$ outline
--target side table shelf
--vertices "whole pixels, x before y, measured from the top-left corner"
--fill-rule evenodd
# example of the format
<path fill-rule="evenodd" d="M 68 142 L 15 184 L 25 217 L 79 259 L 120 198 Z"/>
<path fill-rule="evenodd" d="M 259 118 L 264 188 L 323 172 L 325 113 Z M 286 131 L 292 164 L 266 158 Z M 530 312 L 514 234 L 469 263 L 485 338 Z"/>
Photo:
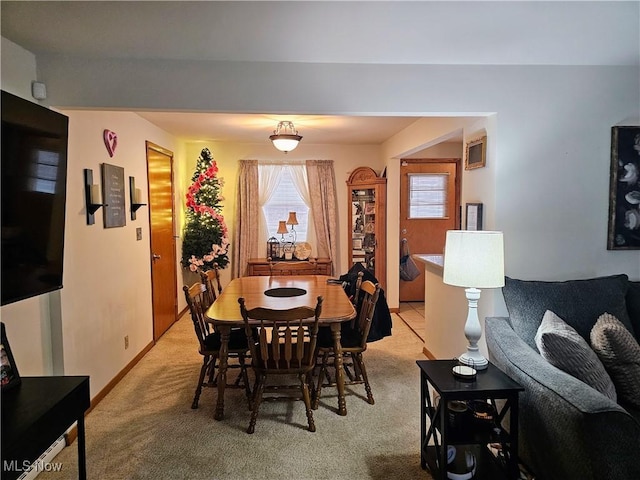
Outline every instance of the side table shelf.
<path fill-rule="evenodd" d="M 429 469 L 435 479 L 447 479 L 448 467 L 457 473 L 467 471 L 467 453 L 471 459 L 468 464 L 475 464 L 475 474 L 472 479 L 519 479 L 519 469 L 517 456 L 518 446 L 518 394 L 525 389 L 490 363 L 487 369 L 479 371 L 474 380 L 460 380 L 453 376 L 452 369 L 458 362 L 454 360 L 419 360 L 421 389 L 421 434 L 420 438 L 421 464 L 423 469 Z M 448 407 L 452 405 L 485 407 L 494 414 L 487 419 L 476 419 L 471 412 L 457 413 Z M 449 448 L 455 449 L 455 456 L 448 458 Z M 496 400 L 504 400 L 504 404 L 499 409 Z M 431 392 L 433 392 L 440 399 L 432 400 Z M 497 449 L 490 449 L 489 445 L 496 445 Z"/>

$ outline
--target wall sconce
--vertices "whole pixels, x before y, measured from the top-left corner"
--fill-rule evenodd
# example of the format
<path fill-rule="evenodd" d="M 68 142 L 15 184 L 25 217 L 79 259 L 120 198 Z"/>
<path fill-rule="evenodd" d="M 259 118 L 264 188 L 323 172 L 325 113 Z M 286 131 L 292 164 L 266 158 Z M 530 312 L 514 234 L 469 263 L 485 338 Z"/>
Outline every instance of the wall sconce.
<path fill-rule="evenodd" d="M 135 179 L 133 176 L 129 176 L 130 197 L 131 209 L 131 220 L 136 220 L 136 211 L 142 206 L 146 206 L 146 203 L 141 203 L 141 190 L 135 187 Z"/>
<path fill-rule="evenodd" d="M 99 185 L 93 185 L 93 171 L 90 169 L 84 169 L 85 196 L 86 216 L 87 225 L 93 225 L 95 222 L 95 213 L 99 208 L 107 205 L 101 202 Z"/>
<path fill-rule="evenodd" d="M 292 122 L 288 121 L 282 121 L 278 123 L 276 130 L 274 130 L 274 134 L 269 137 L 275 148 L 285 153 L 285 154 L 295 149 L 303 137 L 299 135 Z"/>

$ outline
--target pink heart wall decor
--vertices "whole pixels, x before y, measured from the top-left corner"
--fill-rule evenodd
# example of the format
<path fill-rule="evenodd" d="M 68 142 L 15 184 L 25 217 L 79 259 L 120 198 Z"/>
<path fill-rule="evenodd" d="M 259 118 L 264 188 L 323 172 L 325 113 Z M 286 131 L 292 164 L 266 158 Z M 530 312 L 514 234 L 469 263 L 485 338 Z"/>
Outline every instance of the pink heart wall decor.
<path fill-rule="evenodd" d="M 105 129 L 103 133 L 103 137 L 105 145 L 110 157 L 113 157 L 117 146 L 117 135 L 115 132 Z"/>

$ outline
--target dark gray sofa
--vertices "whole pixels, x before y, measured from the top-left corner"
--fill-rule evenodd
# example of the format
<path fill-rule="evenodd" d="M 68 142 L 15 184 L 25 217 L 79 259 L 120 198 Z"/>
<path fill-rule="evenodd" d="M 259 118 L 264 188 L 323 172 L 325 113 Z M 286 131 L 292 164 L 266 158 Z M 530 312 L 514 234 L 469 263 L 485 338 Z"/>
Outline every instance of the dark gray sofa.
<path fill-rule="evenodd" d="M 638 339 L 640 334 L 640 282 L 630 282 L 625 274 L 592 279 L 563 282 L 546 282 L 524 281 L 507 278 L 503 292 L 509 317 L 489 317 L 484 324 L 490 360 L 526 388 L 520 396 L 519 453 L 521 460 L 535 472 L 537 480 L 640 480 L 640 411 L 616 403 L 586 384 L 548 363 L 538 352 L 534 338 L 545 311 L 549 309 L 562 318 L 589 342 L 589 333 L 600 314 L 607 312 L 616 316 Z"/>

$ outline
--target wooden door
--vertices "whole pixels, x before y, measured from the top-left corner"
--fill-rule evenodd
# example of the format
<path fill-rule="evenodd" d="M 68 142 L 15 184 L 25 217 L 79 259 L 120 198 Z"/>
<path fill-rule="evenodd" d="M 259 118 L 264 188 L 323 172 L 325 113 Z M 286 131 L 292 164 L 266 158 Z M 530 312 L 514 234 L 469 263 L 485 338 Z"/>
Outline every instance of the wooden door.
<path fill-rule="evenodd" d="M 154 336 L 155 341 L 177 320 L 177 292 L 175 234 L 173 182 L 173 153 L 150 142 L 146 142 L 149 196 L 150 234 Z"/>
<path fill-rule="evenodd" d="M 458 170 L 460 166 L 460 159 L 411 159 L 402 161 L 400 172 L 401 177 L 400 202 L 400 233 L 399 246 L 405 238 L 411 254 L 442 254 L 444 250 L 445 239 L 447 230 L 459 228 L 460 222 Z M 424 301 L 424 270 L 413 282 L 400 280 L 399 291 L 399 301 Z M 444 203 L 441 210 L 435 205 L 427 210 L 418 211 L 418 204 L 424 207 L 423 203 L 415 200 L 425 194 L 425 189 L 437 189 L 432 192 L 434 197 L 444 196 Z M 413 214 L 410 209 L 412 190 L 413 190 L 414 205 Z M 441 181 L 443 185 L 436 185 Z"/>

